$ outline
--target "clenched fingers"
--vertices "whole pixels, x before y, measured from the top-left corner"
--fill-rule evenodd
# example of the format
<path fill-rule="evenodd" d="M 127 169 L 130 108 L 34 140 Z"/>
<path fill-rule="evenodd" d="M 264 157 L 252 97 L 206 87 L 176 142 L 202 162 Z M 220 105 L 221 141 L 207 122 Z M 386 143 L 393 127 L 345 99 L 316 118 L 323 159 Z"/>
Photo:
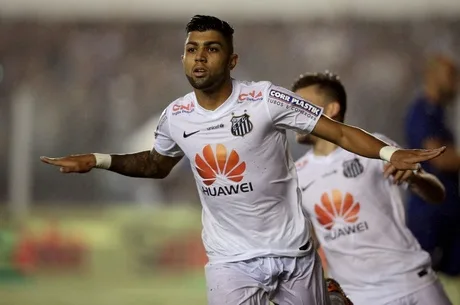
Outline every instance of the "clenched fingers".
<path fill-rule="evenodd" d="M 393 183 L 396 184 L 400 184 L 401 180 L 401 179 L 405 173 L 406 171 L 399 170 L 401 171 L 397 171 L 394 175 Z"/>
<path fill-rule="evenodd" d="M 414 175 L 414 171 L 406 171 L 402 177 L 401 180 L 401 182 L 410 182 L 411 177 Z"/>
<path fill-rule="evenodd" d="M 388 177 L 393 176 L 393 183 L 398 185 L 409 180 L 412 175 L 413 175 L 414 171 L 412 170 L 397 170 L 392 164 L 388 163 L 384 165 L 384 177 L 386 178 L 390 178 Z"/>
<path fill-rule="evenodd" d="M 384 177 L 387 178 L 391 176 L 396 170 L 396 168 L 390 163 L 386 163 L 384 166 Z"/>

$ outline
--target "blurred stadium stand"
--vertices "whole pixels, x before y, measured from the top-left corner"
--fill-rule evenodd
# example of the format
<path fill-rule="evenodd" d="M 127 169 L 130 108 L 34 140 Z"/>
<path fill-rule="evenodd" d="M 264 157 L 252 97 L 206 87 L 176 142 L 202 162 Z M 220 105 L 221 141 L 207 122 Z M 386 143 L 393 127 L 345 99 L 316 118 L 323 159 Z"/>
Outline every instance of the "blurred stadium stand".
<path fill-rule="evenodd" d="M 236 52 L 241 56 L 234 77 L 251 80 L 267 80 L 288 87 L 299 74 L 308 71 L 332 70 L 340 75 L 349 92 L 349 114 L 346 121 L 372 131 L 380 131 L 403 144 L 402 120 L 406 106 L 417 89 L 422 58 L 428 52 L 438 50 L 460 55 L 460 0 L 434 1 L 318 1 L 306 3 L 300 0 L 230 1 L 170 1 L 166 4 L 157 0 L 66 1 L 0 0 L 0 148 L 0 234 L 0 305 L 83 304 L 103 305 L 134 304 L 205 304 L 205 289 L 201 265 L 205 264 L 200 239 L 200 206 L 189 164 L 184 159 L 165 181 L 132 179 L 97 171 L 81 176 L 63 176 L 56 170 L 41 164 L 37 158 L 42 155 L 58 156 L 74 153 L 97 152 L 129 152 L 151 148 L 156 121 L 163 108 L 176 98 L 190 91 L 180 63 L 185 24 L 192 15 L 198 13 L 212 14 L 225 18 L 235 26 Z M 16 163 L 25 165 L 24 173 L 31 173 L 30 188 L 25 184 L 11 186 L 12 139 L 30 149 Z M 29 128 L 13 127 L 13 106 L 28 98 L 32 99 L 33 113 Z M 9 225 L 6 212 L 11 198 L 23 198 L 24 202 L 10 202 L 10 207 L 24 206 L 26 219 L 20 224 Z M 4 290 L 2 279 L 12 278 L 12 261 L 22 284 Z M 460 136 L 459 107 L 450 112 L 453 126 Z M 300 156 L 305 149 L 294 144 L 290 135 L 294 157 Z M 31 135 L 30 143 L 21 143 L 23 133 Z M 62 253 L 52 260 L 46 253 Z M 11 191 L 31 196 L 12 196 Z M 80 254 L 68 257 L 67 252 Z"/>

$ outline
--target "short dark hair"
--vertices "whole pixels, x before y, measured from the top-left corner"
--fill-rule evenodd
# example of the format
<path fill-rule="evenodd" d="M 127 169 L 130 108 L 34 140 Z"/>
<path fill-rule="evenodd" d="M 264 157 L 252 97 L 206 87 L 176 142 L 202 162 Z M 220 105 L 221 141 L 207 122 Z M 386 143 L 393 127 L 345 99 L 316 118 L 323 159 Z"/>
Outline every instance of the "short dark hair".
<path fill-rule="evenodd" d="M 328 71 L 323 72 L 325 73 L 307 73 L 302 75 L 296 80 L 292 86 L 291 91 L 295 92 L 296 91 L 303 88 L 315 85 L 320 90 L 328 97 L 329 101 L 335 101 L 339 103 L 340 107 L 340 111 L 339 113 L 342 119 L 344 119 L 347 107 L 347 97 L 345 89 L 338 76 L 335 74 Z"/>
<path fill-rule="evenodd" d="M 186 32 L 187 34 L 193 31 L 197 31 L 201 32 L 208 31 L 212 30 L 217 31 L 222 34 L 229 46 L 231 53 L 233 53 L 233 38 L 234 30 L 229 23 L 218 18 L 213 16 L 199 15 L 195 15 L 191 19 L 186 26 Z"/>

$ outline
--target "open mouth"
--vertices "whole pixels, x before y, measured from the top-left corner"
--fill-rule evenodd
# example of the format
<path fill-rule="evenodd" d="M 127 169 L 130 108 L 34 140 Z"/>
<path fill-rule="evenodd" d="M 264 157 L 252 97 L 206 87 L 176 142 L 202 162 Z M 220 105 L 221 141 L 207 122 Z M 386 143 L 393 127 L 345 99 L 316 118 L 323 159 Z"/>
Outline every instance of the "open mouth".
<path fill-rule="evenodd" d="M 207 71 L 206 69 L 199 67 L 193 69 L 193 75 L 197 77 L 202 77 L 206 75 Z"/>

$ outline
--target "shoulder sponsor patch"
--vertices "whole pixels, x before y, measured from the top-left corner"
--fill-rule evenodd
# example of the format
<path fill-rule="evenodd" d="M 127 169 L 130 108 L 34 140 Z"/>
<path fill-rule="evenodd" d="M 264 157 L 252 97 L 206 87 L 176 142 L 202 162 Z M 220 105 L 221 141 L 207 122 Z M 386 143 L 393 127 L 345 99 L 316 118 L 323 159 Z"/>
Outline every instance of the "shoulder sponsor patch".
<path fill-rule="evenodd" d="M 192 101 L 186 104 L 182 103 L 180 103 L 174 104 L 172 107 L 172 115 L 176 115 L 184 113 L 190 113 L 194 112 L 195 108 L 194 102 Z"/>
<path fill-rule="evenodd" d="M 273 89 L 271 89 L 269 93 L 269 98 L 275 99 L 299 108 L 308 112 L 318 117 L 321 113 L 321 109 L 320 108 L 313 105 L 309 102 L 303 99 L 297 98 L 293 96 L 283 92 Z"/>
<path fill-rule="evenodd" d="M 259 101 L 263 100 L 263 96 L 261 91 L 258 91 L 254 90 L 250 92 L 245 92 L 240 94 L 238 98 L 238 102 L 240 103 L 246 101 L 250 101 L 252 102 Z"/>

